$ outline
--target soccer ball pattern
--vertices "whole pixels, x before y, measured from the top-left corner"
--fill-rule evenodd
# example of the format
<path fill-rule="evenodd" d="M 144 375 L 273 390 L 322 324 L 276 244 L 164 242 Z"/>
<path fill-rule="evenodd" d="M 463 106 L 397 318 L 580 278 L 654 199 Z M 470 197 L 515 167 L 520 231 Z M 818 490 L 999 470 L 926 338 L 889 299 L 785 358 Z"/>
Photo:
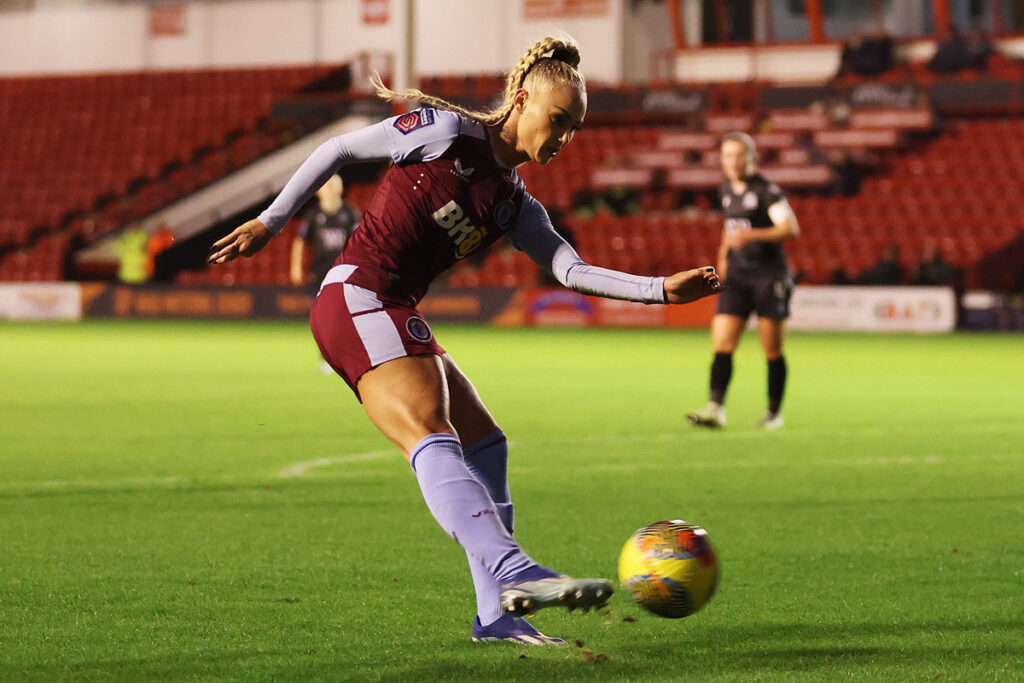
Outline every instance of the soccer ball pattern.
<path fill-rule="evenodd" d="M 711 599 L 717 585 L 719 574 L 718 562 L 704 529 L 681 520 L 657 522 L 637 530 L 624 545 L 619 560 L 619 579 L 623 586 L 640 606 L 657 615 L 669 618 L 686 617 L 701 609 Z"/>

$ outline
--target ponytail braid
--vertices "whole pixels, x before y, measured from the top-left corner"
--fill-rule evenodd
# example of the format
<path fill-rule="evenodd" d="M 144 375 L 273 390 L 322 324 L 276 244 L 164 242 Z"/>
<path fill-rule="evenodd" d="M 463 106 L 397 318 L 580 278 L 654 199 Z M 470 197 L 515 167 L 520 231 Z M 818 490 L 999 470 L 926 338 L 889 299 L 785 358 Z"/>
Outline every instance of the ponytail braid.
<path fill-rule="evenodd" d="M 502 105 L 490 111 L 478 111 L 465 108 L 438 97 L 427 94 L 418 89 L 412 88 L 397 92 L 385 87 L 378 74 L 373 75 L 371 82 L 379 96 L 388 102 L 400 97 L 418 101 L 425 105 L 454 112 L 487 125 L 497 125 L 506 119 L 512 111 L 514 94 L 529 81 L 539 81 L 549 84 L 563 84 L 585 88 L 585 81 L 578 69 L 580 61 L 580 50 L 574 39 L 566 35 L 559 38 L 548 37 L 534 44 L 520 59 L 507 76 Z"/>

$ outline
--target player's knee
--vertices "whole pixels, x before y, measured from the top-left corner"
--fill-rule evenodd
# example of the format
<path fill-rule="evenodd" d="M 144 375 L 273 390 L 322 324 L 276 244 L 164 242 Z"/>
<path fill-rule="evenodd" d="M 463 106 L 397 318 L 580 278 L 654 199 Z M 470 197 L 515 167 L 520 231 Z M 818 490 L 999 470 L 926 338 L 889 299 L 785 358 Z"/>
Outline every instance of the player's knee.
<path fill-rule="evenodd" d="M 730 340 L 717 340 L 713 345 L 713 352 L 716 354 L 732 354 L 736 351 L 737 344 Z"/>
<path fill-rule="evenodd" d="M 722 333 L 713 335 L 712 341 L 713 351 L 716 353 L 733 353 L 738 345 L 738 339 L 733 337 L 731 334 L 720 334 Z"/>
<path fill-rule="evenodd" d="M 421 420 L 418 425 L 420 429 L 428 434 L 439 433 L 447 433 L 456 434 L 456 430 L 450 420 L 444 415 L 437 414 L 428 416 Z"/>
<path fill-rule="evenodd" d="M 428 406 L 411 404 L 393 404 L 381 405 L 376 402 L 365 402 L 364 405 L 370 418 L 383 434 L 407 451 L 421 439 L 429 434 L 440 433 L 456 433 L 444 406 Z"/>
<path fill-rule="evenodd" d="M 401 419 L 410 431 L 420 432 L 424 434 L 443 433 L 456 433 L 446 403 L 418 402 L 405 405 L 401 411 Z"/>
<path fill-rule="evenodd" d="M 773 339 L 764 341 L 762 345 L 765 355 L 768 360 L 773 360 L 781 356 L 783 352 L 782 345 L 780 340 Z"/>
<path fill-rule="evenodd" d="M 427 437 L 433 434 L 450 434 L 459 437 L 449 421 L 443 420 L 424 420 L 409 422 L 384 434 L 396 444 L 407 459 L 420 443 Z"/>

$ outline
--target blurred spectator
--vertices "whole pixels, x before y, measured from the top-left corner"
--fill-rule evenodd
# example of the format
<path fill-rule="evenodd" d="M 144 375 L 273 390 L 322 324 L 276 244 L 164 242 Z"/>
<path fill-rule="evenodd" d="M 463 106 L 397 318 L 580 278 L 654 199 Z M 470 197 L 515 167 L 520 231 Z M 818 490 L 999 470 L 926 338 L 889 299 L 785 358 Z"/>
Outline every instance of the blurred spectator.
<path fill-rule="evenodd" d="M 810 107 L 811 113 L 822 113 L 827 117 L 831 125 L 838 127 L 843 127 L 847 125 L 852 112 L 852 108 L 846 98 L 840 93 L 830 87 L 826 95 L 821 99 L 814 102 Z"/>
<path fill-rule="evenodd" d="M 830 285 L 850 285 L 855 284 L 854 279 L 843 264 L 837 260 L 833 260 L 830 264 L 831 268 L 826 283 Z"/>
<path fill-rule="evenodd" d="M 838 76 L 850 73 L 862 76 L 877 76 L 893 68 L 894 64 L 894 46 L 892 38 L 881 30 L 874 32 L 871 36 L 865 37 L 859 30 L 855 30 L 850 36 L 845 44 L 841 55 Z"/>
<path fill-rule="evenodd" d="M 965 42 L 969 66 L 980 71 L 986 71 L 989 59 L 995 52 L 994 48 L 983 28 L 976 24 L 967 33 L 965 37 Z"/>
<path fill-rule="evenodd" d="M 843 196 L 853 196 L 859 193 L 862 178 L 860 166 L 851 152 L 847 150 L 843 154 L 842 158 L 836 166 L 837 188 Z"/>
<path fill-rule="evenodd" d="M 147 252 L 148 256 L 147 271 L 150 279 L 162 279 L 155 277 L 157 274 L 157 256 L 173 245 L 176 235 L 165 224 L 161 223 L 157 229 L 149 238 L 147 245 Z"/>
<path fill-rule="evenodd" d="M 944 285 L 955 286 L 958 273 L 957 269 L 944 261 L 940 249 L 934 244 L 925 244 L 921 262 L 918 264 L 916 272 L 910 283 L 914 285 L 937 286 Z"/>
<path fill-rule="evenodd" d="M 600 209 L 602 205 L 600 198 L 591 187 L 583 186 L 574 194 L 570 203 L 570 212 L 575 218 L 586 219 L 592 218 Z"/>
<path fill-rule="evenodd" d="M 859 278 L 860 283 L 866 285 L 899 285 L 902 278 L 902 269 L 899 263 L 899 257 L 898 248 L 894 245 L 889 245 L 884 250 L 881 259 L 873 266 L 864 271 Z"/>
<path fill-rule="evenodd" d="M 79 232 L 74 232 L 71 237 L 68 245 L 64 252 L 62 260 L 62 279 L 69 281 L 76 280 L 78 275 L 75 261 L 78 251 L 82 249 L 86 244 L 85 237 Z"/>
<path fill-rule="evenodd" d="M 967 44 L 963 36 L 955 25 L 951 24 L 947 29 L 945 38 L 939 41 L 936 51 L 927 64 L 927 68 L 936 73 L 954 73 L 967 68 L 972 64 L 968 51 Z"/>
<path fill-rule="evenodd" d="M 148 268 L 149 258 L 147 250 L 149 235 L 137 225 L 125 230 L 117 239 L 114 244 L 114 249 L 119 259 L 118 278 L 121 282 L 128 284 L 139 284 L 145 282 L 149 277 Z"/>
<path fill-rule="evenodd" d="M 639 194 L 636 188 L 628 187 L 617 187 L 609 187 L 602 195 L 602 199 L 603 205 L 615 216 L 633 215 L 640 211 Z"/>

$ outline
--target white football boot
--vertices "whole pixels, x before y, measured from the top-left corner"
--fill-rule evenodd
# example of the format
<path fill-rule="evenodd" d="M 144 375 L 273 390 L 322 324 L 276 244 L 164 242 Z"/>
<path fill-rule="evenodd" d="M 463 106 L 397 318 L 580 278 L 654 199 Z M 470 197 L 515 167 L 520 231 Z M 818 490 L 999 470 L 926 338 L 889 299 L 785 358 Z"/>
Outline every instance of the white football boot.
<path fill-rule="evenodd" d="M 522 579 L 503 584 L 500 598 L 502 610 L 515 616 L 524 616 L 549 607 L 566 607 L 570 612 L 578 608 L 587 611 L 604 607 L 614 590 L 610 581 L 603 579 L 576 579 L 539 567 L 534 567 L 521 573 Z"/>
<path fill-rule="evenodd" d="M 781 413 L 772 413 L 768 410 L 757 424 L 757 427 L 766 430 L 777 430 L 784 426 L 784 421 Z"/>
<path fill-rule="evenodd" d="M 727 422 L 724 406 L 714 402 L 710 402 L 701 409 L 686 416 L 689 422 L 695 426 L 699 426 L 711 428 L 720 428 L 725 426 Z"/>

